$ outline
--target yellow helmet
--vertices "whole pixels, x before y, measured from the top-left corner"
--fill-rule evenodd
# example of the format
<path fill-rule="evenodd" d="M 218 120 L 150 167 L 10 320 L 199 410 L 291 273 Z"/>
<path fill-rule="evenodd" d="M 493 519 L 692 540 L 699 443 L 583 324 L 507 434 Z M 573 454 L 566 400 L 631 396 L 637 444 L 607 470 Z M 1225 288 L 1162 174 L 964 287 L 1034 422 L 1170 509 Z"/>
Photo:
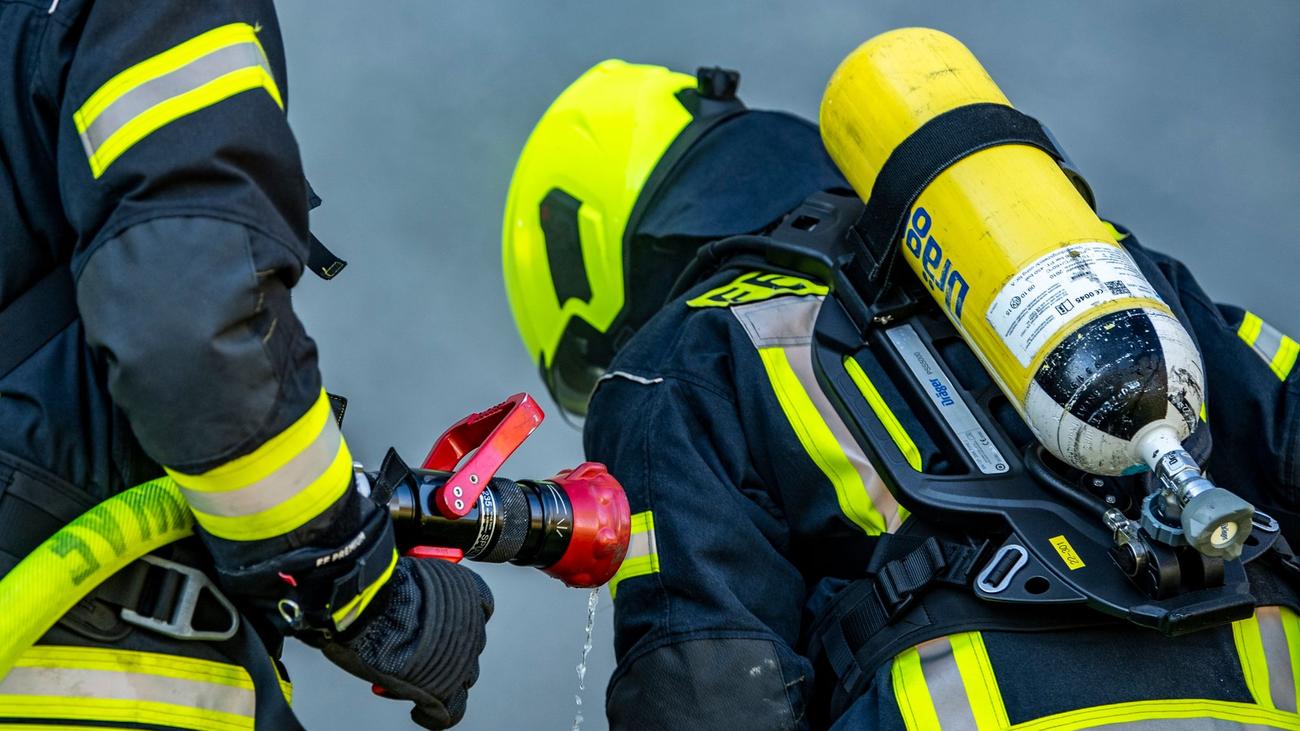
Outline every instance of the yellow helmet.
<path fill-rule="evenodd" d="M 650 292 L 641 280 L 629 287 L 637 253 L 628 250 L 628 240 L 638 216 L 675 161 L 704 130 L 744 108 L 733 96 L 739 75 L 719 69 L 700 70 L 698 79 L 660 67 L 607 60 L 588 70 L 554 101 L 533 130 L 520 156 L 510 186 L 503 224 L 504 277 L 514 319 L 526 348 L 538 364 L 549 391 L 564 410 L 585 415 L 587 399 L 618 347 L 662 304 L 672 280 Z"/>

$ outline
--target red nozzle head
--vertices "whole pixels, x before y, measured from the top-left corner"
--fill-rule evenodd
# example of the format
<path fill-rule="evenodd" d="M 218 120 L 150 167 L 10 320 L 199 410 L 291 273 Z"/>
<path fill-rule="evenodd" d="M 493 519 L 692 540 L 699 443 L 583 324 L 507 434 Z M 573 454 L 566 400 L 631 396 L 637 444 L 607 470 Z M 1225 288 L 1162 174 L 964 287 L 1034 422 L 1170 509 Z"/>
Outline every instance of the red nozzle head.
<path fill-rule="evenodd" d="M 630 540 L 630 509 L 624 490 L 603 464 L 587 462 L 574 469 L 562 471 L 550 480 L 565 492 L 571 503 L 574 522 L 572 537 L 562 557 L 543 571 L 573 588 L 593 588 L 603 585 L 614 576 L 624 559 Z"/>

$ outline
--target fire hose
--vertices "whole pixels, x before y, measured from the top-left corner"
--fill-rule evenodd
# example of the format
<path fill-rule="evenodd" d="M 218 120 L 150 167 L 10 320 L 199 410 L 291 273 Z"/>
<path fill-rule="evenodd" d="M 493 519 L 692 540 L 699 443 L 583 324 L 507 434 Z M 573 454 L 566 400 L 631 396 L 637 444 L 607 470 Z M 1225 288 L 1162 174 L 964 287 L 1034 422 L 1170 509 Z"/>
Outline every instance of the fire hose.
<path fill-rule="evenodd" d="M 540 408 L 527 394 L 517 394 L 503 403 L 458 421 L 437 440 L 420 469 L 411 469 L 390 449 L 379 472 L 357 471 L 358 489 L 390 509 L 400 552 L 414 557 L 511 563 L 535 567 L 573 587 L 597 587 L 609 581 L 623 561 L 630 534 L 629 506 L 622 488 L 601 464 L 586 463 L 546 480 L 513 481 L 495 476 L 498 468 L 545 418 Z M 7 608 L 0 622 L 0 681 L 18 658 L 64 615 L 103 581 L 144 555 L 193 534 L 194 518 L 175 483 L 167 476 L 135 486 L 93 507 L 44 541 L 0 581 L 0 605 Z"/>

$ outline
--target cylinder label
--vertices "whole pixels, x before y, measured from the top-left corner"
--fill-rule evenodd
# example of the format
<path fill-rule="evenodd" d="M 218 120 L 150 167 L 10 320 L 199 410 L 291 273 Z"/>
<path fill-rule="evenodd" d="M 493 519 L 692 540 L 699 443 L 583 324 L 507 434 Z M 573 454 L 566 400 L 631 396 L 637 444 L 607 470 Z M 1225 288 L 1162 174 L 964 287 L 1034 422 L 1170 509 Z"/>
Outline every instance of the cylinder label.
<path fill-rule="evenodd" d="M 1137 298 L 1161 301 L 1127 252 L 1116 245 L 1099 242 L 1087 242 L 1051 251 L 1024 267 L 1003 286 L 986 313 L 986 319 L 1023 367 L 1027 367 L 1044 344 L 1083 311 L 1125 298 Z"/>

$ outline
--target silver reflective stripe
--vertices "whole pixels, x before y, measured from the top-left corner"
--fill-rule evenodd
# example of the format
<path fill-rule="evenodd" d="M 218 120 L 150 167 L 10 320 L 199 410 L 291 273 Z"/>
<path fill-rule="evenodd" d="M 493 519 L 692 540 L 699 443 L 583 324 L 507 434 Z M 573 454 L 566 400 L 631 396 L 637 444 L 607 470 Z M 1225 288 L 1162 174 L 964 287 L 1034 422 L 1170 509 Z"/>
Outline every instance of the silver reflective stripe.
<path fill-rule="evenodd" d="M 14 667 L 0 684 L 0 695 L 66 697 L 69 704 L 75 704 L 75 698 L 111 699 L 162 703 L 246 716 L 251 720 L 255 713 L 255 691 L 250 688 L 153 674 L 118 671 L 53 667 Z"/>
<path fill-rule="evenodd" d="M 1297 693 L 1291 657 L 1279 607 L 1275 606 L 1259 607 L 1256 614 L 1262 645 L 1267 663 L 1270 695 L 1277 710 L 1297 712 Z"/>
<path fill-rule="evenodd" d="M 731 311 L 745 330 L 756 348 L 805 345 L 810 345 L 815 323 L 823 301 L 822 297 L 782 297 L 752 304 L 732 307 Z"/>
<path fill-rule="evenodd" d="M 1079 728 L 1099 730 L 1130 731 L 1187 731 L 1191 729 L 1198 731 L 1265 731 L 1278 728 L 1267 725 L 1249 724 L 1208 717 L 1195 717 L 1197 718 L 1151 719 L 1083 726 Z"/>
<path fill-rule="evenodd" d="M 649 378 L 637 375 L 624 371 L 611 371 L 601 376 L 598 382 L 619 378 L 643 385 L 654 385 L 664 382 L 662 377 Z"/>
<path fill-rule="evenodd" d="M 822 297 L 782 297 L 777 299 L 732 308 L 732 312 L 742 325 L 756 348 L 782 347 L 797 379 L 866 488 L 871 503 L 885 520 L 885 531 L 894 531 L 902 524 L 898 504 L 826 395 L 816 377 L 812 360 L 812 333 L 823 301 Z"/>
<path fill-rule="evenodd" d="M 118 98 L 99 113 L 80 137 L 88 157 L 92 157 L 101 145 L 124 126 L 154 106 L 196 89 L 229 73 L 259 65 L 271 75 L 271 68 L 259 45 L 254 42 L 245 42 L 219 48 L 172 71 L 142 84 Z"/>
<path fill-rule="evenodd" d="M 958 729 L 977 729 L 978 725 L 968 700 L 967 692 L 954 656 L 949 638 L 942 637 L 917 645 L 917 650 L 926 684 L 933 703 L 935 712 L 943 730 Z"/>
<path fill-rule="evenodd" d="M 1265 322 L 1261 322 L 1260 331 L 1252 346 L 1257 353 L 1263 358 L 1265 362 L 1270 364 L 1278 352 L 1282 344 L 1285 335 Z"/>
<path fill-rule="evenodd" d="M 308 487 L 324 474 L 338 456 L 341 434 L 334 420 L 327 418 L 319 435 L 299 453 L 267 477 L 236 490 L 212 492 L 193 490 L 180 485 L 180 490 L 193 510 L 212 516 L 232 517 L 256 514 L 284 503 Z"/>
<path fill-rule="evenodd" d="M 629 543 L 625 559 L 648 556 L 656 554 L 657 550 L 655 535 L 653 528 L 651 528 L 640 533 L 634 533 L 630 536 Z"/>

